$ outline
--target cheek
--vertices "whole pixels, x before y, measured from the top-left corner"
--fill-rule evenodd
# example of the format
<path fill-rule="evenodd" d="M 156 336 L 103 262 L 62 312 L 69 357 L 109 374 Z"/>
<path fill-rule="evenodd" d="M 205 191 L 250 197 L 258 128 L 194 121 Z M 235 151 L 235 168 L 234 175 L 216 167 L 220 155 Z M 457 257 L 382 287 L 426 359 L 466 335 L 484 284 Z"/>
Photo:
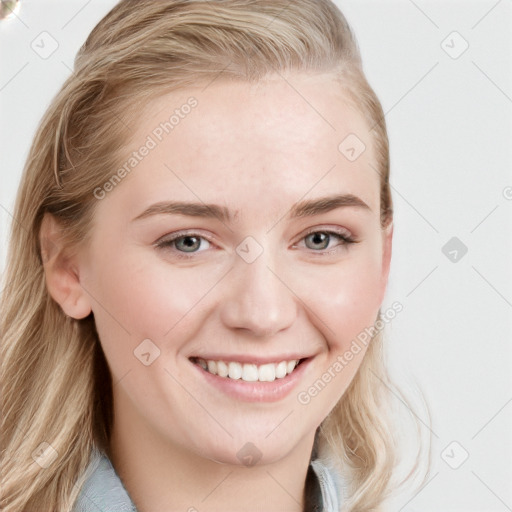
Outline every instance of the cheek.
<path fill-rule="evenodd" d="M 144 338 L 149 338 L 160 344 L 165 337 L 173 336 L 194 316 L 201 310 L 201 299 L 207 294 L 209 286 L 207 281 L 198 269 L 173 268 L 165 261 L 157 259 L 147 251 L 143 255 L 138 250 L 119 258 L 115 261 L 105 258 L 99 264 L 99 270 L 91 286 L 96 292 L 98 299 L 95 309 L 95 318 L 98 329 L 109 330 L 108 338 L 121 337 L 125 338 L 128 332 L 135 348 Z"/>
<path fill-rule="evenodd" d="M 363 331 L 374 324 L 379 309 L 381 292 L 380 287 L 380 267 L 377 260 L 373 254 L 366 255 L 362 254 L 358 257 L 331 267 L 321 275 L 317 274 L 315 279 L 308 279 L 304 281 L 303 296 L 308 298 L 306 302 L 308 306 L 322 322 L 323 327 L 316 322 L 319 328 L 324 334 L 332 349 L 337 352 L 346 350 L 354 338 Z"/>

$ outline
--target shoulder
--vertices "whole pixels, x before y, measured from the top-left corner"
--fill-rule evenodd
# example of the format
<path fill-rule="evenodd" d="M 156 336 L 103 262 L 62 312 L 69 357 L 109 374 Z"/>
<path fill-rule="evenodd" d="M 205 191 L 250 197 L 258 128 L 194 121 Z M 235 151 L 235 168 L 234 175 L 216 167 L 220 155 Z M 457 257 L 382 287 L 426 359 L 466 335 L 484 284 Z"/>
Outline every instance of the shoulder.
<path fill-rule="evenodd" d="M 99 451 L 93 450 L 91 454 L 91 459 L 86 471 L 85 480 L 78 497 L 71 511 L 72 512 L 110 512 L 114 510 L 117 512 L 137 512 L 135 507 L 115 470 L 107 456 Z"/>
<path fill-rule="evenodd" d="M 338 512 L 342 503 L 346 495 L 346 484 L 339 472 L 333 464 L 324 459 L 317 458 L 317 459 L 311 461 L 311 465 L 317 476 L 321 490 L 323 503 L 323 512 Z"/>

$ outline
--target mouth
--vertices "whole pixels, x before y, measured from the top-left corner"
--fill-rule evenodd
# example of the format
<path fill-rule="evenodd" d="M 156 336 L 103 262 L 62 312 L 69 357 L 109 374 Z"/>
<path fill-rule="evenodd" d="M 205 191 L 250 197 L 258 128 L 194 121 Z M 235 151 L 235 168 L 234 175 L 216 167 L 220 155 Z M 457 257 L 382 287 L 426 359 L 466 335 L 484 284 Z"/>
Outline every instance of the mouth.
<path fill-rule="evenodd" d="M 282 379 L 295 372 L 298 367 L 305 362 L 308 358 L 284 360 L 272 363 L 260 364 L 246 363 L 234 361 L 212 360 L 205 359 L 198 357 L 190 357 L 189 360 L 194 364 L 200 367 L 206 372 L 216 376 L 230 380 L 239 380 L 247 382 L 271 382 Z"/>

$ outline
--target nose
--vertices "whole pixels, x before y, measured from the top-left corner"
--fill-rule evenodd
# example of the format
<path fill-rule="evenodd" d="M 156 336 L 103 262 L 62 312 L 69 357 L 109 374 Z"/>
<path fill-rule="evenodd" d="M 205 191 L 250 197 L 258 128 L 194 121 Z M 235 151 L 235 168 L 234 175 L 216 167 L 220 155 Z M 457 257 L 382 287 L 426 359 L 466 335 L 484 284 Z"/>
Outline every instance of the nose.
<path fill-rule="evenodd" d="M 221 319 L 228 328 L 246 331 L 257 337 L 269 337 L 291 326 L 296 318 L 297 314 L 298 300 L 295 296 L 283 272 L 279 271 L 280 266 L 275 264 L 275 258 L 270 257 L 269 251 L 264 250 L 262 254 L 250 264 L 236 254 L 234 267 L 223 284 L 225 292 L 220 304 L 221 312 Z"/>

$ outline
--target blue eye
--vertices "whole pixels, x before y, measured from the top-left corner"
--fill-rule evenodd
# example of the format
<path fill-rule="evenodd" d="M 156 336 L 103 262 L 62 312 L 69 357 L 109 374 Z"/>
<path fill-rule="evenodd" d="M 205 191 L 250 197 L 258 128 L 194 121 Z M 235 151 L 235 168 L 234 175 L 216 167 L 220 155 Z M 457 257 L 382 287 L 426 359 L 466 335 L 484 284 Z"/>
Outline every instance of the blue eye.
<path fill-rule="evenodd" d="M 202 237 L 191 235 L 187 235 L 179 237 L 174 240 L 175 246 L 179 248 L 183 248 L 184 252 L 197 252 L 197 250 L 201 244 Z"/>
<path fill-rule="evenodd" d="M 319 248 L 325 250 L 329 245 L 329 243 L 333 237 L 343 242 L 340 245 L 355 243 L 355 241 L 352 237 L 339 233 L 335 231 L 325 230 L 327 231 L 314 231 L 308 234 L 304 237 L 304 241 L 309 239 L 313 241 L 313 243 L 323 245 Z M 327 245 L 324 244 L 327 240 Z"/>
<path fill-rule="evenodd" d="M 155 243 L 158 248 L 173 250 L 173 249 L 177 252 L 177 256 L 181 258 L 190 258 L 193 256 L 188 256 L 187 253 L 191 253 L 203 252 L 198 250 L 201 244 L 201 239 L 209 243 L 207 239 L 195 233 L 189 233 L 184 235 L 178 233 L 178 234 L 170 238 L 165 239 Z"/>
<path fill-rule="evenodd" d="M 192 259 L 196 253 L 205 252 L 200 250 L 202 240 L 207 243 L 209 248 L 210 241 L 206 238 L 194 232 L 183 234 L 183 232 L 179 232 L 171 236 L 158 241 L 154 245 L 160 249 L 173 252 L 176 257 L 186 259 Z M 346 248 L 351 244 L 358 243 L 354 238 L 345 234 L 345 231 L 341 232 L 330 230 L 318 230 L 307 233 L 301 240 L 311 240 L 314 246 L 306 245 L 314 253 L 318 253 L 318 255 L 324 255 Z M 327 250 L 333 238 L 339 241 L 337 245 Z M 320 247 L 314 247 L 315 244 L 320 245 Z"/>

